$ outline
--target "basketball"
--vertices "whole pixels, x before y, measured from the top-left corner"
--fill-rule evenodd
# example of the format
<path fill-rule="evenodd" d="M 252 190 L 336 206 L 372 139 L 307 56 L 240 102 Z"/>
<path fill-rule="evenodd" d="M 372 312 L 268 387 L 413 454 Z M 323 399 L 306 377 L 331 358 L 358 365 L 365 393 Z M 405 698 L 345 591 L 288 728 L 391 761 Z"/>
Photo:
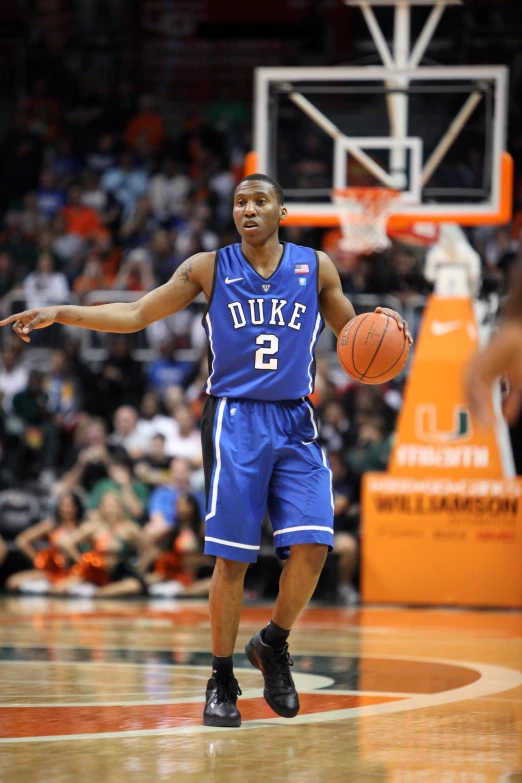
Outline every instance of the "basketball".
<path fill-rule="evenodd" d="M 341 366 L 350 377 L 363 383 L 372 385 L 385 383 L 396 377 L 404 367 L 407 361 L 409 352 L 409 343 L 403 330 L 400 329 L 395 319 L 383 313 L 363 313 L 347 323 L 340 333 L 337 344 L 337 354 Z"/>

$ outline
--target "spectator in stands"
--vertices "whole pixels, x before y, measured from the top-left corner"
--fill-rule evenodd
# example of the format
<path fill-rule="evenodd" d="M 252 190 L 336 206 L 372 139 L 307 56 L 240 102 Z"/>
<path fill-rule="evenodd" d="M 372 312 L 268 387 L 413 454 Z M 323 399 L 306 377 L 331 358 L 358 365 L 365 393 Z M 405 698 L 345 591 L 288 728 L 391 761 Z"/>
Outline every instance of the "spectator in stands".
<path fill-rule="evenodd" d="M 208 229 L 204 220 L 198 217 L 190 220 L 189 225 L 178 234 L 175 244 L 175 253 L 178 260 L 184 260 L 191 255 L 197 252 L 210 251 L 216 250 L 219 244 L 219 237 L 215 232 Z"/>
<path fill-rule="evenodd" d="M 30 240 L 37 240 L 39 232 L 46 224 L 46 218 L 39 213 L 37 198 L 34 191 L 30 191 L 23 196 L 23 208 L 19 213 L 20 222 L 22 231 L 25 237 Z"/>
<path fill-rule="evenodd" d="M 162 539 L 154 543 L 146 542 L 141 555 L 138 568 L 144 573 L 152 563 L 152 573 L 145 575 L 150 595 L 167 597 L 197 595 L 207 595 L 210 587 L 210 576 L 198 578 L 202 566 L 208 568 L 213 559 L 202 555 L 204 534 L 202 530 L 201 515 L 197 499 L 189 493 L 181 493 L 177 496 L 175 522 Z"/>
<path fill-rule="evenodd" d="M 100 410 L 107 419 L 111 419 L 118 406 L 126 404 L 135 407 L 139 406 L 145 386 L 141 364 L 133 358 L 131 351 L 132 345 L 129 337 L 125 335 L 112 335 L 109 343 L 110 352 L 102 367 L 98 382 Z"/>
<path fill-rule="evenodd" d="M 95 146 L 91 150 L 87 152 L 85 160 L 87 169 L 97 175 L 101 176 L 108 170 L 115 167 L 117 162 L 116 149 L 116 140 L 114 134 L 106 132 L 99 136 Z"/>
<path fill-rule="evenodd" d="M 191 180 L 181 170 L 180 163 L 170 156 L 166 156 L 162 162 L 160 171 L 151 178 L 149 190 L 149 196 L 153 213 L 158 223 L 168 228 L 185 215 L 186 201 L 192 186 Z"/>
<path fill-rule="evenodd" d="M 36 201 L 39 215 L 46 221 L 49 222 L 59 213 L 66 203 L 66 196 L 64 190 L 57 186 L 55 174 L 52 168 L 46 166 L 42 171 L 40 177 L 40 184 L 36 191 Z"/>
<path fill-rule="evenodd" d="M 354 478 L 358 481 L 365 472 L 386 470 L 391 449 L 391 439 L 388 437 L 384 418 L 377 415 L 373 415 L 363 418 L 359 425 L 355 445 L 347 452 L 346 461 Z"/>
<path fill-rule="evenodd" d="M 206 118 L 210 126 L 223 135 L 228 138 L 236 136 L 246 127 L 249 121 L 249 112 L 247 107 L 244 102 L 238 99 L 234 84 L 229 84 L 223 86 L 219 91 L 217 96 L 209 105 L 207 111 Z"/>
<path fill-rule="evenodd" d="M 102 218 L 102 223 L 105 224 L 104 216 L 109 204 L 109 196 L 107 192 L 100 187 L 99 175 L 86 169 L 82 174 L 81 180 L 82 184 L 82 191 L 80 199 L 82 205 L 92 209 Z"/>
<path fill-rule="evenodd" d="M 175 522 L 178 493 L 190 491 L 190 467 L 187 460 L 177 458 L 170 461 L 170 479 L 168 483 L 155 489 L 150 496 L 148 504 L 148 521 L 144 528 L 145 537 L 147 541 L 152 542 L 158 541 Z"/>
<path fill-rule="evenodd" d="M 176 359 L 176 340 L 174 336 L 169 336 L 160 344 L 159 349 L 160 355 L 157 359 L 150 362 L 146 370 L 148 385 L 158 392 L 159 396 L 163 398 L 169 386 L 180 386 L 185 387 L 194 371 L 194 362 L 190 361 L 183 361 Z"/>
<path fill-rule="evenodd" d="M 102 227 L 100 216 L 96 210 L 83 204 L 82 200 L 84 193 L 83 189 L 79 184 L 74 184 L 69 188 L 68 195 L 68 203 L 63 209 L 61 214 L 65 217 L 67 229 L 67 232 L 79 235 L 85 239 L 99 232 Z"/>
<path fill-rule="evenodd" d="M 124 449 L 126 453 L 134 459 L 141 457 L 145 451 L 148 445 L 148 441 L 143 436 L 137 428 L 138 418 L 138 412 L 134 407 L 127 405 L 123 405 L 116 410 L 113 419 L 113 431 L 108 440 L 109 445 L 113 448 Z"/>
<path fill-rule="evenodd" d="M 100 500 L 98 508 L 91 512 L 89 519 L 78 528 L 63 545 L 69 556 L 76 563 L 71 570 L 71 575 L 56 586 L 55 592 L 63 594 L 109 596 L 113 594 L 119 594 L 118 583 L 128 578 L 140 578 L 130 563 L 130 557 L 138 551 L 141 539 L 140 527 L 126 516 L 122 501 L 118 494 L 107 491 Z M 141 592 L 146 592 L 146 584 L 140 579 Z M 89 551 L 82 553 L 84 546 L 89 546 Z"/>
<path fill-rule="evenodd" d="M 105 277 L 102 262 L 96 255 L 91 254 L 86 263 L 80 275 L 74 280 L 73 287 L 73 292 L 77 295 L 81 303 L 87 294 L 98 291 L 112 288 L 112 281 Z"/>
<path fill-rule="evenodd" d="M 215 209 L 214 224 L 218 231 L 222 232 L 231 228 L 232 218 L 231 220 L 230 205 L 232 202 L 234 190 L 237 182 L 235 177 L 227 165 L 227 161 L 216 156 L 210 158 L 208 173 L 208 182 L 211 193 L 217 197 L 217 201 Z"/>
<path fill-rule="evenodd" d="M 80 258 L 85 245 L 85 240 L 80 234 L 69 232 L 67 220 L 64 214 L 60 213 L 55 218 L 52 223 L 52 251 L 54 255 L 60 262 L 67 275 L 74 266 L 73 260 Z"/>
<path fill-rule="evenodd" d="M 0 401 L 4 413 L 9 414 L 12 412 L 12 402 L 15 395 L 26 388 L 29 377 L 27 368 L 24 365 L 21 353 L 13 343 L 9 342 L 2 347 L 1 354 L 2 365 L 0 371 Z"/>
<path fill-rule="evenodd" d="M 100 232 L 93 240 L 91 247 L 92 253 L 101 261 L 105 278 L 112 284 L 119 269 L 122 255 L 122 251 L 120 247 L 115 245 L 109 231 Z"/>
<path fill-rule="evenodd" d="M 16 280 L 16 276 L 11 255 L 8 252 L 0 250 L 0 300 L 15 287 Z"/>
<path fill-rule="evenodd" d="M 119 234 L 121 240 L 125 247 L 130 248 L 138 248 L 148 243 L 158 228 L 159 224 L 153 213 L 148 195 L 143 195 L 138 198 L 128 213 L 127 217 L 122 223 Z"/>
<path fill-rule="evenodd" d="M 359 603 L 359 595 L 353 583 L 354 575 L 358 564 L 359 540 L 359 505 L 352 505 L 352 492 L 348 483 L 346 482 L 342 454 L 338 452 L 330 452 L 329 457 L 330 466 L 332 473 L 332 488 L 334 495 L 334 530 L 335 552 L 338 559 L 339 584 L 338 591 L 338 596 L 343 604 L 351 606 Z"/>
<path fill-rule="evenodd" d="M 123 210 L 123 216 L 126 220 L 132 212 L 136 202 L 139 198 L 147 193 L 149 181 L 148 173 L 143 169 L 135 168 L 133 160 L 133 154 L 129 151 L 124 151 L 119 158 L 119 164 L 106 170 L 101 179 L 101 187 L 112 195 Z"/>
<path fill-rule="evenodd" d="M 84 505 L 77 494 L 71 492 L 63 495 L 57 500 L 54 513 L 23 531 L 15 539 L 15 544 L 18 549 L 34 567 L 30 570 L 22 570 L 12 575 L 6 582 L 6 588 L 11 591 L 30 592 L 47 592 L 53 584 L 68 576 L 72 563 L 62 545 L 78 528 L 82 521 L 84 514 Z"/>
<path fill-rule="evenodd" d="M 149 245 L 151 256 L 151 261 L 153 273 L 159 284 L 163 284 L 169 280 L 173 273 L 175 265 L 175 259 L 171 235 L 164 229 L 160 229 L 152 235 Z"/>
<path fill-rule="evenodd" d="M 183 120 L 183 131 L 175 142 L 176 154 L 177 159 L 188 167 L 188 174 L 192 179 L 196 179 L 201 175 L 202 165 L 208 152 L 222 156 L 225 152 L 225 142 L 222 134 L 204 122 L 198 113 L 188 113 Z"/>
<path fill-rule="evenodd" d="M 152 154 L 156 154 L 164 142 L 165 134 L 165 122 L 157 106 L 155 98 L 152 95 L 144 94 L 139 97 L 139 105 L 138 112 L 129 122 L 125 131 L 125 141 L 128 147 L 140 155 L 145 156 Z"/>
<path fill-rule="evenodd" d="M 320 436 L 328 454 L 335 452 L 342 452 L 348 447 L 352 434 L 350 430 L 350 424 L 341 403 L 335 400 L 331 400 L 320 410 L 321 428 Z"/>
<path fill-rule="evenodd" d="M 133 249 L 123 261 L 121 265 L 112 287 L 117 290 L 136 292 L 144 292 L 152 290 L 156 285 L 149 254 L 147 251 L 140 249 Z"/>
<path fill-rule="evenodd" d="M 202 467 L 203 461 L 201 447 L 201 435 L 195 424 L 194 418 L 188 406 L 184 404 L 179 404 L 176 408 L 174 417 L 178 427 L 178 434 L 166 445 L 166 452 L 168 456 L 182 458 L 187 460 L 191 469 L 196 470 Z"/>
<path fill-rule="evenodd" d="M 134 469 L 135 474 L 147 487 L 150 492 L 157 487 L 164 485 L 169 481 L 169 467 L 172 460 L 165 454 L 165 436 L 158 432 L 150 437 L 148 449 L 142 458 L 135 464 Z"/>
<path fill-rule="evenodd" d="M 35 267 L 38 254 L 38 247 L 34 237 L 30 239 L 25 236 L 22 230 L 21 218 L 19 213 L 12 211 L 4 214 L 4 224 L 5 232 L 0 246 L 3 251 L 7 252 L 11 255 L 17 274 L 18 280 L 22 280 L 24 276 L 28 271 L 32 271 Z"/>
<path fill-rule="evenodd" d="M 51 166 L 58 184 L 63 188 L 67 189 L 72 183 L 81 168 L 81 160 L 73 151 L 71 141 L 68 137 L 64 135 L 58 141 L 52 152 L 51 159 Z"/>
<path fill-rule="evenodd" d="M 48 252 L 42 252 L 38 259 L 35 272 L 30 273 L 24 281 L 23 286 L 26 301 L 26 305 L 28 309 L 48 306 L 52 304 L 66 303 L 69 298 L 69 286 L 66 276 L 62 273 L 54 271 L 54 261 L 52 255 Z"/>
<path fill-rule="evenodd" d="M 104 420 L 95 417 L 91 417 L 78 424 L 75 433 L 75 444 L 66 461 L 65 472 L 53 488 L 53 493 L 56 497 L 62 493 L 76 489 L 89 493 L 97 481 L 108 477 L 108 467 L 111 457 L 107 441 L 107 430 Z"/>
<path fill-rule="evenodd" d="M 75 375 L 64 349 L 56 349 L 51 352 L 49 360 L 49 370 L 44 376 L 43 388 L 48 396 L 47 407 L 53 417 L 53 424 L 69 431 L 75 426 L 82 401 L 82 392 L 79 381 Z"/>
<path fill-rule="evenodd" d="M 10 488 L 0 493 L 0 533 L 7 551 L 7 559 L 5 563 L 5 570 L 12 572 L 12 568 L 18 559 L 18 567 L 24 567 L 25 562 L 14 546 L 15 537 L 30 525 L 36 523 L 41 517 L 41 504 L 35 494 L 21 489 L 16 489 Z M 16 480 L 20 483 L 20 476 Z"/>
<path fill-rule="evenodd" d="M 178 427 L 177 423 L 172 416 L 164 415 L 162 412 L 160 400 L 159 396 L 155 390 L 149 388 L 144 394 L 139 408 L 140 416 L 137 426 L 137 430 L 150 446 L 152 439 L 156 434 L 160 434 L 164 439 L 165 444 L 169 443 L 171 439 L 175 438 L 178 432 Z"/>
<path fill-rule="evenodd" d="M 148 492 L 146 485 L 133 475 L 132 462 L 125 451 L 119 450 L 109 460 L 107 466 L 108 477 L 100 480 L 93 486 L 89 499 L 89 510 L 98 509 L 107 493 L 112 493 L 119 497 L 125 514 L 128 518 L 137 522 L 141 521 L 147 508 Z"/>
<path fill-rule="evenodd" d="M 59 444 L 59 431 L 53 423 L 49 407 L 49 398 L 43 387 L 43 377 L 39 371 L 32 369 L 29 374 L 28 384 L 26 388 L 14 395 L 12 405 L 13 413 L 21 424 L 20 438 L 16 456 L 16 474 L 20 476 L 27 475 L 29 465 L 37 459 L 37 468 L 40 472 L 40 479 L 44 485 L 49 485 L 54 479 L 54 472 L 56 468 Z"/>

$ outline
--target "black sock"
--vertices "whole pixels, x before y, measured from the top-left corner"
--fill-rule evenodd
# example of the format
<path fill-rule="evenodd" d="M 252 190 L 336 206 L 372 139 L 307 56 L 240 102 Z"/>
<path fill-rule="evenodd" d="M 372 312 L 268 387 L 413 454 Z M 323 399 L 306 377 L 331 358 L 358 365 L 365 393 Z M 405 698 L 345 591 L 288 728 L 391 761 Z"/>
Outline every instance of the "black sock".
<path fill-rule="evenodd" d="M 212 657 L 212 675 L 215 680 L 223 680 L 230 676 L 233 676 L 233 655 L 221 657 L 215 656 Z"/>
<path fill-rule="evenodd" d="M 290 630 L 283 629 L 272 620 L 271 620 L 261 633 L 261 636 L 264 643 L 276 649 L 282 648 L 286 642 L 290 633 Z"/>

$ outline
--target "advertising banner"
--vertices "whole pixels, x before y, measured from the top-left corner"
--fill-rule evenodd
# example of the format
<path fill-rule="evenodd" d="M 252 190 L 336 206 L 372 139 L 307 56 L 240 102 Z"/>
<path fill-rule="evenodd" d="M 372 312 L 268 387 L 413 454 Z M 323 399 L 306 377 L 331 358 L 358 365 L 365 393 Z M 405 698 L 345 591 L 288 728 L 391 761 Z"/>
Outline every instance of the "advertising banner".
<path fill-rule="evenodd" d="M 363 565 L 362 593 L 365 601 L 382 601 L 406 603 L 522 607 L 522 481 L 518 479 L 485 480 L 469 479 L 423 479 L 396 477 L 381 473 L 368 473 L 364 478 L 362 511 L 364 522 L 362 547 Z"/>
<path fill-rule="evenodd" d="M 515 478 L 507 427 L 498 413 L 496 426 L 486 430 L 478 427 L 466 405 L 463 379 L 466 365 L 477 347 L 478 334 L 471 299 L 467 297 L 446 298 L 434 295 L 429 299 L 406 388 L 388 473 L 366 474 L 362 489 L 362 596 L 365 601 L 512 607 L 522 606 L 522 481 Z"/>

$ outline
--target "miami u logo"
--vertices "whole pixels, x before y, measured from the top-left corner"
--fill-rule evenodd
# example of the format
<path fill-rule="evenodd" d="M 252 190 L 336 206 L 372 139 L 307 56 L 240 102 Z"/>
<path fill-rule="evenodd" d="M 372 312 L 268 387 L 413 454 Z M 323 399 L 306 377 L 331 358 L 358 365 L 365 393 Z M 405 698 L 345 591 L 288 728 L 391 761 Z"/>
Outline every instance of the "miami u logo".
<path fill-rule="evenodd" d="M 417 437 L 420 441 L 433 444 L 438 443 L 438 444 L 469 440 L 472 434 L 471 421 L 469 410 L 463 405 L 455 405 L 453 409 L 453 428 L 450 430 L 442 430 L 437 427 L 437 406 L 432 403 L 425 403 L 417 406 L 415 414 L 415 429 Z"/>

